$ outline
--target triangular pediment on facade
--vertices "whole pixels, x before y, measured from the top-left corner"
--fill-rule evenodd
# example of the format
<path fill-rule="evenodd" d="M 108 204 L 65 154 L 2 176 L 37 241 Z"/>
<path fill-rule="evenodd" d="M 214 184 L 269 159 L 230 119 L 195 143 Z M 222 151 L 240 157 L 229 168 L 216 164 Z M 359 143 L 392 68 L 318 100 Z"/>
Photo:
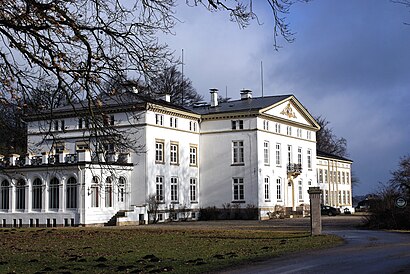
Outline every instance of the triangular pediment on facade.
<path fill-rule="evenodd" d="M 320 128 L 314 118 L 298 100 L 293 96 L 289 96 L 289 97 L 277 103 L 265 108 L 260 110 L 260 113 L 280 120 L 285 120 L 294 123 L 302 124 L 306 126 L 313 127 L 318 129 Z"/>

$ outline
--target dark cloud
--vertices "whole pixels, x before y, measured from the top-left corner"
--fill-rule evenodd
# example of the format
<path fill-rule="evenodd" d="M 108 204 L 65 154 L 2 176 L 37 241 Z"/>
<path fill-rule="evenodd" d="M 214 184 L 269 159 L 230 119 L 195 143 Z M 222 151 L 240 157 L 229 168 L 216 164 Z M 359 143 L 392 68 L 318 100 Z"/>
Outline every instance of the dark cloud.
<path fill-rule="evenodd" d="M 175 36 L 163 38 L 178 52 L 184 47 L 185 57 L 185 72 L 199 92 L 208 98 L 208 88 L 217 87 L 224 96 L 226 88 L 229 97 L 238 98 L 240 88 L 251 88 L 257 96 L 261 93 L 260 63 L 263 59 L 265 94 L 283 94 L 294 93 L 313 115 L 324 115 L 330 122 L 336 134 L 347 139 L 350 156 L 354 161 L 354 170 L 362 183 L 355 190 L 355 194 L 362 194 L 374 191 L 378 186 L 378 182 L 386 182 L 401 156 L 410 153 L 408 137 L 410 133 L 409 113 L 410 101 L 410 26 L 402 23 L 410 20 L 410 10 L 389 1 L 359 0 L 319 0 L 304 4 L 298 4 L 293 7 L 288 18 L 292 28 L 296 33 L 296 41 L 290 45 L 281 41 L 283 48 L 276 52 L 272 46 L 273 41 L 269 8 L 259 1 L 255 7 L 262 25 L 254 24 L 245 30 L 241 30 L 225 16 L 221 14 L 209 13 L 199 7 L 191 8 L 181 5 L 177 15 L 185 22 L 177 27 Z"/>

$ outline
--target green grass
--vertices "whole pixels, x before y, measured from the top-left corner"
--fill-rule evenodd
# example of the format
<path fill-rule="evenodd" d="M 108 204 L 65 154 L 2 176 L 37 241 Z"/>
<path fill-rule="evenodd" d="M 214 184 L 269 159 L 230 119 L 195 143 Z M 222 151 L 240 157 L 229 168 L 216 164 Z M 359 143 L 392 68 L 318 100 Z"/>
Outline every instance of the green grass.
<path fill-rule="evenodd" d="M 148 228 L 98 228 L 44 229 L 6 229 L 0 230 L 0 273 L 31 273 L 42 272 L 65 273 L 111 273 L 115 272 L 142 273 L 155 273 L 171 271 L 175 273 L 199 273 L 216 270 L 236 265 L 251 260 L 259 260 L 301 251 L 329 247 L 339 244 L 342 240 L 335 236 L 327 235 L 311 237 L 307 232 L 288 232 L 249 230 L 219 230 L 205 229 L 201 230 L 160 228 L 154 229 Z"/>

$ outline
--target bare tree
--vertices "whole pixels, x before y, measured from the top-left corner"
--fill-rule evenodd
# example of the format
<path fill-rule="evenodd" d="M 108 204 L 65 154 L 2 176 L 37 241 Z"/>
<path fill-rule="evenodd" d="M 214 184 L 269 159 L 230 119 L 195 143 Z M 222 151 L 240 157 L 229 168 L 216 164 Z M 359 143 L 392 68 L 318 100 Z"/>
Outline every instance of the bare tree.
<path fill-rule="evenodd" d="M 116 95 L 116 86 L 109 83 L 112 79 L 123 80 L 130 78 L 149 83 L 163 70 L 176 62 L 167 46 L 158 42 L 157 33 L 170 33 L 178 19 L 174 17 L 176 6 L 176 0 L 125 1 L 117 0 L 81 0 L 77 1 L 3 0 L 0 7 L 0 72 L 2 76 L 0 82 L 0 104 L 11 105 L 27 110 L 29 98 L 42 97 L 35 94 L 45 87 L 53 87 L 51 93 L 53 107 L 55 103 L 54 99 L 61 100 L 73 108 L 76 115 L 82 115 L 92 127 L 94 136 L 102 135 L 101 141 L 107 136 L 118 136 L 117 141 L 130 146 L 128 141 L 120 138 L 121 133 L 104 124 L 106 113 L 106 103 L 111 100 L 123 101 L 124 97 L 118 96 L 107 101 L 102 95 Z M 232 21 L 237 22 L 240 27 L 245 27 L 253 20 L 259 21 L 253 10 L 254 0 L 229 0 L 225 1 L 205 0 L 186 0 L 187 5 L 202 6 L 212 12 L 226 12 Z M 287 42 L 292 42 L 294 38 L 284 16 L 295 1 L 289 0 L 265 0 L 272 11 L 273 20 L 274 46 L 277 50 L 277 37 L 282 36 Z M 52 108 L 47 117 L 50 121 L 54 118 Z M 41 106 L 45 104 L 32 104 L 29 111 L 35 111 L 34 106 Z M 43 112 L 43 107 L 36 111 Z M 297 0 L 304 3 L 308 0 Z"/>
<path fill-rule="evenodd" d="M 151 194 L 151 196 L 150 194 L 147 200 L 148 220 L 148 221 L 154 224 L 158 222 L 159 221 L 158 216 L 159 205 L 160 203 L 156 195 L 157 194 Z"/>
<path fill-rule="evenodd" d="M 391 180 L 390 181 L 391 186 L 403 193 L 404 193 L 409 196 L 410 196 L 410 155 L 406 155 L 408 156 L 405 156 L 400 159 L 398 168 L 395 171 L 391 172 L 392 176 Z"/>
<path fill-rule="evenodd" d="M 164 94 L 169 94 L 171 97 L 171 102 L 175 104 L 182 105 L 191 105 L 203 99 L 203 97 L 197 93 L 190 79 L 183 76 L 181 72 L 177 70 L 176 65 L 166 68 L 153 79 L 150 86 L 152 96 L 156 96 Z"/>
<path fill-rule="evenodd" d="M 0 104 L 0 154 L 5 155 L 13 153 L 25 153 L 26 149 L 26 127 L 22 120 L 22 115 L 21 111 L 15 107 L 11 106 L 5 106 Z"/>
<path fill-rule="evenodd" d="M 317 145 L 317 150 L 321 151 L 342 157 L 347 157 L 347 141 L 344 137 L 339 138 L 333 133 L 333 129 L 329 127 L 330 122 L 326 120 L 327 119 L 319 115 L 316 119 L 321 128 L 317 133 L 316 137 Z"/>

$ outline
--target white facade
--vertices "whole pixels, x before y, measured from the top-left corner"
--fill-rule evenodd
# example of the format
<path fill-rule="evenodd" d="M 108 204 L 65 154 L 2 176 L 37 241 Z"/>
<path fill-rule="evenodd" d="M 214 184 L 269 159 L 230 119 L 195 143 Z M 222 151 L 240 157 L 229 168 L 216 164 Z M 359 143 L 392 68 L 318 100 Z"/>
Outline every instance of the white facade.
<path fill-rule="evenodd" d="M 319 185 L 323 192 L 322 199 L 322 203 L 328 205 L 339 208 L 343 211 L 346 207 L 349 211 L 354 212 L 354 208 L 352 205 L 352 192 L 351 169 L 352 161 L 348 159 L 329 154 L 327 153 L 319 152 L 317 158 L 317 173 Z"/>
<path fill-rule="evenodd" d="M 253 99 L 248 92 L 243 99 L 220 104 L 216 101 L 213 105 L 198 105 L 191 108 L 182 108 L 163 101 L 145 100 L 143 96 L 133 94 L 135 101 L 128 101 L 126 106 L 107 106 L 107 122 L 139 147 L 139 153 L 117 150 L 108 141 L 106 153 L 100 155 L 93 136 L 84 119 L 68 109 L 57 112 L 51 121 L 42 117 L 35 117 L 28 120 L 28 154 L 2 158 L 3 172 L 1 176 L 0 215 L 0 226 L 70 225 L 87 225 L 106 224 L 114 221 L 118 224 L 134 224 L 148 221 L 149 198 L 154 196 L 159 204 L 156 216 L 159 220 L 189 218 L 196 219 L 200 208 L 233 204 L 241 208 L 254 205 L 258 210 L 260 219 L 266 218 L 279 207 L 288 212 L 293 212 L 305 207 L 309 202 L 307 191 L 310 186 L 319 186 L 316 174 L 316 131 L 320 128 L 313 118 L 294 96 L 273 96 Z"/>

